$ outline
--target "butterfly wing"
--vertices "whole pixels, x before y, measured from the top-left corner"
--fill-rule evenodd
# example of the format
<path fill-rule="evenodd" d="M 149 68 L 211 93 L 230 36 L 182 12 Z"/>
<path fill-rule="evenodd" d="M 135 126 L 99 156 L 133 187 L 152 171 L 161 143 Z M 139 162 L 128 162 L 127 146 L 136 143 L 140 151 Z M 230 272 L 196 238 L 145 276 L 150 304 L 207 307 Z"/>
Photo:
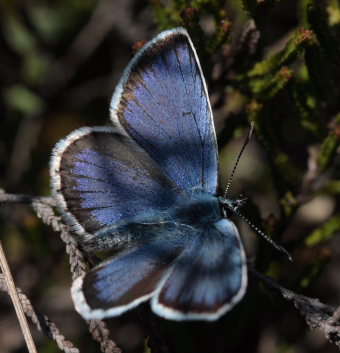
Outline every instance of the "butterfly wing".
<path fill-rule="evenodd" d="M 150 243 L 149 241 L 138 247 L 126 250 L 98 265 L 83 277 L 79 277 L 73 284 L 72 289 L 72 295 L 77 309 L 85 319 L 100 319 L 119 315 L 151 297 L 154 293 L 159 283 L 169 269 L 171 263 L 181 250 L 181 244 L 173 241 L 176 237 L 169 241 L 159 238 Z"/>
<path fill-rule="evenodd" d="M 247 271 L 245 254 L 234 223 L 226 219 L 222 219 L 213 226 L 207 227 L 205 231 L 195 237 L 191 237 L 191 241 L 185 248 L 173 266 L 173 270 L 165 276 L 151 302 L 153 311 L 160 316 L 173 320 L 216 320 L 229 310 L 243 298 L 247 283 Z"/>
<path fill-rule="evenodd" d="M 179 191 L 175 184 L 165 176 L 157 164 L 137 145 L 130 139 L 111 128 L 98 128 L 79 128 L 57 144 L 53 152 L 51 163 L 52 189 L 58 201 L 59 206 L 67 222 L 73 226 L 75 231 L 80 234 L 93 234 L 111 225 L 137 214 L 161 211 L 170 207 L 178 197 Z"/>
<path fill-rule="evenodd" d="M 174 233 L 167 236 L 161 234 L 139 246 L 122 252 L 94 268 L 82 278 L 78 278 L 74 283 L 72 289 L 72 295 L 78 311 L 87 319 L 100 319 L 119 315 L 151 297 L 152 308 L 155 313 L 162 317 L 173 320 L 216 320 L 229 310 L 244 296 L 247 280 L 247 275 L 245 255 L 235 226 L 230 220 L 222 219 L 213 226 L 208 224 L 203 232 L 192 230 L 190 235 L 183 226 L 176 229 Z"/>
<path fill-rule="evenodd" d="M 111 104 L 111 119 L 115 125 L 123 128 L 161 167 L 169 177 L 182 189 L 191 192 L 197 190 L 202 190 L 211 194 L 216 194 L 218 163 L 216 137 L 206 85 L 195 50 L 186 30 L 178 28 L 163 32 L 148 43 L 138 52 L 127 67 L 123 76 L 115 91 Z"/>

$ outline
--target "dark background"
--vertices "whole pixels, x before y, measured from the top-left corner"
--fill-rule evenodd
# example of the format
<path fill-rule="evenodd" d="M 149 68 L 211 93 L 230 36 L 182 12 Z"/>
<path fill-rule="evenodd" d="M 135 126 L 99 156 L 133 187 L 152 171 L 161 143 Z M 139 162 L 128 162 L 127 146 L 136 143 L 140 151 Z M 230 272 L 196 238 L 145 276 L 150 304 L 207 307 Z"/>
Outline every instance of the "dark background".
<path fill-rule="evenodd" d="M 329 305 L 338 306 L 340 299 L 339 266 L 340 262 L 339 163 L 337 152 L 340 137 L 339 102 L 339 44 L 334 38 L 339 39 L 340 10 L 338 1 L 317 1 L 316 20 L 306 6 L 314 1 L 165 1 L 117 0 L 111 1 L 77 0 L 47 1 L 0 1 L 0 78 L 1 82 L 0 145 L 0 187 L 8 192 L 35 195 L 49 195 L 49 157 L 55 143 L 78 127 L 108 124 L 110 99 L 116 84 L 132 56 L 138 40 L 149 40 L 161 30 L 179 25 L 187 26 L 197 48 L 207 81 L 219 140 L 221 181 L 223 187 L 244 140 L 244 135 L 251 119 L 255 121 L 255 134 L 242 159 L 231 187 L 230 196 L 247 195 L 250 199 L 244 212 L 253 223 L 270 233 L 293 254 L 295 262 L 291 263 L 243 224 L 239 225 L 250 261 L 260 272 L 273 276 L 278 283 L 299 293 L 317 298 Z M 277 295 L 272 296 L 255 280 L 251 280 L 244 300 L 217 323 L 174 323 L 154 317 L 171 350 L 175 352 L 256 352 L 325 353 L 337 351 L 318 330 L 311 331 L 292 304 Z M 42 223 L 27 205 L 1 205 L 0 236 L 17 285 L 27 294 L 37 310 L 49 316 L 59 327 L 62 334 L 84 352 L 100 352 L 98 343 L 91 340 L 86 324 L 74 310 L 69 291 L 71 280 L 65 247 L 58 235 Z M 142 352 L 145 348 L 145 317 L 148 305 L 109 321 L 111 336 L 125 352 Z M 0 353 L 25 352 L 26 348 L 10 299 L 5 293 L 0 293 Z M 286 62 L 282 50 L 298 28 L 313 29 L 311 42 L 300 48 L 300 43 L 292 43 L 297 52 Z M 254 78 L 250 75 L 253 66 L 278 51 L 282 56 L 271 69 L 267 62 L 267 73 Z M 46 338 L 31 325 L 38 352 L 58 352 L 56 344 Z M 243 35 L 251 17 L 258 27 L 247 40 Z M 329 157 L 323 148 L 327 146 L 333 150 Z M 331 221 L 332 229 L 323 227 Z M 286 76 L 282 68 L 290 70 Z"/>

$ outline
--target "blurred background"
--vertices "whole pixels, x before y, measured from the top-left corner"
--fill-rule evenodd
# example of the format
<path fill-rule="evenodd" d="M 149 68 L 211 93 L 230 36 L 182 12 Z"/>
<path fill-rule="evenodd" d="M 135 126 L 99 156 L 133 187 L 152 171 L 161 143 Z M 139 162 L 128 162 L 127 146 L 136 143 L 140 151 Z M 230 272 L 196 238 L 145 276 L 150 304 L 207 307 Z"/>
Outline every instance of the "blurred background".
<path fill-rule="evenodd" d="M 221 190 L 224 186 L 242 145 L 250 121 L 255 121 L 255 133 L 243 156 L 231 186 L 230 197 L 245 195 L 250 198 L 243 214 L 289 250 L 294 258 L 293 263 L 237 220 L 250 262 L 258 271 L 271 276 L 283 286 L 305 295 L 318 298 L 327 305 L 340 306 L 340 214 L 339 210 L 340 176 L 339 168 L 340 116 L 339 84 L 340 68 L 340 6 L 338 0 L 245 0 L 241 1 L 205 0 L 107 0 L 11 1 L 1 0 L 0 5 L 0 105 L 0 187 L 7 192 L 34 195 L 49 195 L 49 161 L 51 151 L 57 141 L 78 127 L 108 124 L 110 99 L 123 70 L 139 47 L 162 30 L 180 25 L 187 28 L 196 46 L 208 86 L 220 148 Z M 215 323 L 174 323 L 154 317 L 171 352 L 202 352 L 329 353 L 338 351 L 318 329 L 311 331 L 292 304 L 275 295 L 271 296 L 255 279 L 251 280 L 244 300 L 230 313 Z M 75 311 L 70 296 L 71 277 L 65 247 L 58 234 L 42 223 L 27 205 L 0 205 L 0 234 L 17 286 L 22 288 L 38 311 L 46 315 L 58 325 L 62 334 L 84 352 L 100 352 L 99 345 L 91 339 L 84 321 Z M 111 336 L 125 352 L 147 352 L 146 328 L 140 310 L 134 310 L 118 318 L 108 320 Z M 27 352 L 9 296 L 0 292 L 0 353 Z M 59 352 L 56 344 L 45 337 L 31 325 L 39 353 Z"/>

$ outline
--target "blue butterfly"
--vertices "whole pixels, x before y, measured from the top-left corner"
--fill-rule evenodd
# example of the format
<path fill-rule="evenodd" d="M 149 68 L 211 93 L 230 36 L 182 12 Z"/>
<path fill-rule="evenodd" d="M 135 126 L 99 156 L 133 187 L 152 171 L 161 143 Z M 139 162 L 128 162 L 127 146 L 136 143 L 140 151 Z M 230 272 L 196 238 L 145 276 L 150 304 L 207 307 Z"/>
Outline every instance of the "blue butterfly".
<path fill-rule="evenodd" d="M 113 127 L 80 128 L 59 142 L 54 149 L 51 163 L 52 189 L 65 220 L 79 236 L 81 247 L 87 251 L 110 251 L 114 254 L 73 283 L 72 295 L 77 311 L 86 319 L 100 319 L 119 315 L 145 301 L 150 299 L 153 312 L 162 317 L 173 320 L 217 320 L 243 298 L 247 284 L 247 270 L 245 253 L 237 229 L 232 221 L 225 216 L 224 208 L 228 200 L 217 197 L 218 177 L 218 156 L 215 130 L 206 85 L 195 49 L 186 30 L 181 27 L 161 33 L 142 48 L 128 65 L 113 95 L 110 110 Z"/>

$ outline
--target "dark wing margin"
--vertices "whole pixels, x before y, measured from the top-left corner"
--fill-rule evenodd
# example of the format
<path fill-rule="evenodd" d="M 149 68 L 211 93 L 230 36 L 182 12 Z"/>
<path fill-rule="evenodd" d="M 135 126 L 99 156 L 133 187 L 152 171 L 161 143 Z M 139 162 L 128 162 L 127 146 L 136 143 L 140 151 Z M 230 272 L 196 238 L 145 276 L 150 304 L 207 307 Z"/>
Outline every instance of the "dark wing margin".
<path fill-rule="evenodd" d="M 208 94 L 205 82 L 196 52 L 186 30 L 182 28 L 177 28 L 161 33 L 141 49 L 135 56 L 127 67 L 116 89 L 111 102 L 111 119 L 114 125 L 124 129 L 162 168 L 169 177 L 181 188 L 189 192 L 196 192 L 200 190 L 212 194 L 216 193 L 218 173 L 218 161 L 216 137 Z"/>
<path fill-rule="evenodd" d="M 143 213 L 161 211 L 168 208 L 174 203 L 178 193 L 176 185 L 165 176 L 157 164 L 130 138 L 122 135 L 113 128 L 101 127 L 94 128 L 83 128 L 76 130 L 57 144 L 53 152 L 50 167 L 52 190 L 58 202 L 59 208 L 68 224 L 72 226 L 78 234 L 88 233 L 92 234 L 127 218 Z"/>
<path fill-rule="evenodd" d="M 207 228 L 205 232 L 198 232 L 187 237 L 174 234 L 169 237 L 159 236 L 135 248 L 131 248 L 120 253 L 97 266 L 83 277 L 79 277 L 72 286 L 72 295 L 77 311 L 86 319 L 102 319 L 119 315 L 135 307 L 142 302 L 151 299 L 151 306 L 154 313 L 167 319 L 180 321 L 197 320 L 214 321 L 233 308 L 242 298 L 245 292 L 247 284 L 247 269 L 244 251 L 238 235 L 237 229 L 231 221 L 224 219 Z"/>
<path fill-rule="evenodd" d="M 163 280 L 151 301 L 153 311 L 158 315 L 168 319 L 180 321 L 187 320 L 198 320 L 215 321 L 232 308 L 243 298 L 247 284 L 247 269 L 245 253 L 236 228 L 233 222 L 227 219 L 223 219 L 208 228 L 197 237 L 193 237 L 190 243 L 179 256 L 174 264 L 172 271 Z"/>
<path fill-rule="evenodd" d="M 102 319 L 108 317 L 117 316 L 135 307 L 139 304 L 149 299 L 154 293 L 159 283 L 169 269 L 171 264 L 181 251 L 180 245 L 159 239 L 151 243 L 146 243 L 141 246 L 124 251 L 102 263 L 87 273 L 84 277 L 80 277 L 75 280 L 72 287 L 72 295 L 77 311 L 86 319 Z"/>

